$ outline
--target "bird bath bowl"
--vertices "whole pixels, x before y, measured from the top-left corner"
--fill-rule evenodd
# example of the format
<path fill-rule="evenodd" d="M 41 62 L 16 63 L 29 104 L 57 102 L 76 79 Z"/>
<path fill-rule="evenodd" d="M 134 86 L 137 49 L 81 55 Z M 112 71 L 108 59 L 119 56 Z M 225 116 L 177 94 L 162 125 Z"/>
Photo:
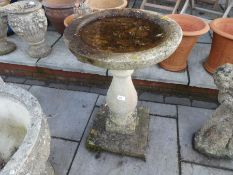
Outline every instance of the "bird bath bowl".
<path fill-rule="evenodd" d="M 151 66 L 160 62 L 169 57 L 177 48 L 182 38 L 182 31 L 176 22 L 166 17 L 153 13 L 149 13 L 145 11 L 132 9 L 113 9 L 93 13 L 77 19 L 73 21 L 69 27 L 65 31 L 64 36 L 68 42 L 70 50 L 80 61 L 110 70 L 113 75 L 113 79 L 107 94 L 106 105 L 102 106 L 95 119 L 94 123 L 87 140 L 86 146 L 91 149 L 98 150 L 103 150 L 137 157 L 145 159 L 145 153 L 148 140 L 149 116 L 149 110 L 144 107 L 136 107 L 138 99 L 137 94 L 132 81 L 131 75 L 135 69 Z"/>
<path fill-rule="evenodd" d="M 32 96 L 29 92 L 19 87 L 12 85 L 4 83 L 0 77 L 0 162 L 3 161 L 5 162 L 5 166 L 0 168 L 0 175 L 54 175 L 53 169 L 47 161 L 49 156 L 50 150 L 50 135 L 47 121 L 43 112 L 36 98 Z"/>

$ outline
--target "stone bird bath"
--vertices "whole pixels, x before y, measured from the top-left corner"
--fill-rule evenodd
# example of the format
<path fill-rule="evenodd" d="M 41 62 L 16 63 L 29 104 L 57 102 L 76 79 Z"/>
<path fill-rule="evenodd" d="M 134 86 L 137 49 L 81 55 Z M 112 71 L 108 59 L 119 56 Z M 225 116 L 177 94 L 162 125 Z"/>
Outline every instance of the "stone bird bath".
<path fill-rule="evenodd" d="M 0 167 L 0 175 L 54 175 L 53 169 L 47 161 L 49 156 L 50 150 L 50 135 L 46 118 L 36 98 L 31 95 L 30 93 L 23 89 L 14 85 L 6 84 L 0 79 L 0 162 L 4 161 L 6 163 L 4 167 Z"/>
<path fill-rule="evenodd" d="M 71 25 L 65 30 L 64 36 L 68 42 L 70 50 L 80 61 L 100 67 L 109 69 L 113 76 L 113 79 L 107 94 L 106 105 L 102 106 L 95 119 L 94 123 L 87 140 L 86 146 L 91 149 L 100 151 L 104 150 L 112 152 L 141 158 L 145 159 L 145 152 L 148 138 L 149 118 L 149 109 L 142 107 L 137 107 L 137 103 L 138 99 L 136 91 L 131 78 L 132 72 L 136 69 L 154 65 L 169 57 L 177 48 L 182 38 L 182 32 L 180 27 L 172 20 L 166 17 L 146 12 L 141 10 L 129 9 L 112 9 L 93 13 L 77 19 L 73 21 Z"/>

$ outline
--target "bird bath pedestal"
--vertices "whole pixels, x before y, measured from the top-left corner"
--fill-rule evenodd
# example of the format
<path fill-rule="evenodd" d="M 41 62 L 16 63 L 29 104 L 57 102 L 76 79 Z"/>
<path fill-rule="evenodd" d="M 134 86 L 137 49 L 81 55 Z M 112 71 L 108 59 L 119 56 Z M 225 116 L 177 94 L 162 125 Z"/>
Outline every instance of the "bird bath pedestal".
<path fill-rule="evenodd" d="M 178 46 L 182 37 L 182 32 L 180 28 L 175 22 L 168 18 L 155 14 L 147 13 L 141 10 L 125 9 L 114 9 L 94 13 L 75 20 L 72 23 L 65 31 L 64 35 L 68 42 L 70 50 L 80 61 L 100 67 L 109 69 L 113 76 L 113 79 L 107 94 L 106 104 L 101 107 L 94 121 L 93 126 L 88 136 L 86 145 L 89 149 L 100 151 L 104 150 L 125 155 L 133 156 L 145 159 L 145 152 L 148 140 L 149 116 L 149 109 L 142 107 L 137 107 L 137 103 L 138 99 L 136 91 L 131 78 L 134 69 L 141 68 L 154 65 L 162 61 L 172 54 Z"/>

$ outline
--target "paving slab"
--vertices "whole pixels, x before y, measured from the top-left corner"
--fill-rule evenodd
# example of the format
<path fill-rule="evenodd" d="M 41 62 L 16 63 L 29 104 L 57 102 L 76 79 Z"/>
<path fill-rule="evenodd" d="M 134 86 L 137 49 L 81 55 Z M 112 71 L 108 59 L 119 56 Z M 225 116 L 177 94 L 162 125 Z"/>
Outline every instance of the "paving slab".
<path fill-rule="evenodd" d="M 12 77 L 10 76 L 6 78 L 5 81 L 5 82 L 16 83 L 20 83 L 21 84 L 25 82 L 27 80 L 25 78 L 19 77 Z"/>
<path fill-rule="evenodd" d="M 78 143 L 76 142 L 72 142 L 64 140 L 58 139 L 53 138 L 51 141 L 51 151 L 49 159 L 54 169 L 56 175 L 66 175 L 70 166 L 73 157 L 75 153 L 76 147 L 77 149 Z"/>
<path fill-rule="evenodd" d="M 233 175 L 233 172 L 231 171 L 230 171 L 219 169 L 207 167 L 202 166 L 198 165 L 191 164 L 187 163 L 182 163 L 182 175 Z"/>
<path fill-rule="evenodd" d="M 156 102 L 160 102 L 163 103 L 164 101 L 163 95 L 154 93 L 146 92 L 144 92 L 139 95 L 139 100 L 148 101 Z"/>
<path fill-rule="evenodd" d="M 233 171 L 233 161 L 229 160 L 225 160 L 221 159 L 221 160 L 217 159 L 209 158 L 199 153 L 193 149 L 193 145 L 192 142 L 193 138 L 193 134 L 198 131 L 211 116 L 213 112 L 213 110 L 211 110 L 199 108 L 180 106 L 178 106 L 178 115 L 179 131 L 181 151 L 181 160 L 191 162 L 193 162 L 204 165 L 218 167 L 232 169 Z"/>
<path fill-rule="evenodd" d="M 190 86 L 199 87 L 204 88 L 217 89 L 213 79 L 212 75 L 207 72 L 204 68 L 203 66 L 203 62 L 205 61 L 208 56 L 210 52 L 211 45 L 207 44 L 196 44 L 191 53 L 189 59 L 188 63 L 189 67 L 190 81 Z"/>
<path fill-rule="evenodd" d="M 179 84 L 186 85 L 188 84 L 188 80 L 187 71 L 179 72 L 173 72 L 167 71 L 157 65 L 153 65 L 153 66 L 142 69 L 135 70 L 132 76 L 134 80 L 135 79 L 144 80 L 160 82 L 167 83 Z"/>
<path fill-rule="evenodd" d="M 38 61 L 37 66 L 42 67 L 48 68 L 56 70 L 60 70 L 73 72 L 77 72 L 95 74 L 102 75 L 106 75 L 106 70 L 98 67 L 83 63 L 77 60 L 77 58 L 70 52 L 68 48 L 65 44 L 63 40 L 63 38 L 61 38 L 53 47 L 53 52 L 48 56 Z"/>
<path fill-rule="evenodd" d="M 196 100 L 193 100 L 192 102 L 192 106 L 197 107 L 199 107 L 209 109 L 216 109 L 218 106 L 218 104 L 213 102 L 209 102 Z"/>
<path fill-rule="evenodd" d="M 172 96 L 169 96 L 165 97 L 165 103 L 175 104 L 189 106 L 191 105 L 191 100 L 188 98 L 182 97 Z"/>
<path fill-rule="evenodd" d="M 211 34 L 208 32 L 207 33 L 199 37 L 198 42 L 199 43 L 206 43 L 211 44 L 212 42 Z"/>
<path fill-rule="evenodd" d="M 9 54 L 2 56 L 0 56 L 0 62 L 2 63 L 6 63 L 22 65 L 29 66 L 36 66 L 36 61 L 37 63 L 38 59 L 32 58 L 28 55 L 27 56 L 26 49 L 28 48 L 28 44 L 21 38 L 15 34 L 7 38 L 11 41 L 13 42 L 17 45 L 17 49 L 13 52 Z M 58 33 L 54 32 L 48 31 L 46 37 L 46 39 L 50 45 L 56 41 L 60 36 Z"/>
<path fill-rule="evenodd" d="M 94 94 L 76 91 L 71 91 L 52 88 L 43 87 L 37 86 L 33 86 L 30 88 L 30 92 L 35 95 L 38 99 L 41 105 L 43 110 L 47 116 L 50 128 L 51 134 L 52 136 L 75 140 L 79 141 L 81 137 L 88 120 L 90 116 L 98 96 L 97 94 Z"/>
<path fill-rule="evenodd" d="M 148 146 L 147 160 L 146 162 L 139 159 L 116 155 L 108 153 L 97 153 L 88 151 L 85 147 L 86 138 L 89 131 L 89 129 L 92 125 L 92 120 L 90 122 L 73 163 L 69 175 L 75 175 L 79 174 L 86 175 L 156 175 L 178 175 L 178 168 L 177 145 L 176 120 L 172 119 L 157 117 L 151 117 L 150 125 L 149 148 Z M 94 116 L 97 110 L 96 109 L 93 116 Z"/>
<path fill-rule="evenodd" d="M 169 117 L 176 118 L 177 116 L 177 110 L 175 105 L 166 104 L 158 103 L 149 102 L 143 101 L 139 101 L 138 104 L 138 106 L 144 106 L 149 108 L 149 113 L 152 115 L 167 117 Z M 96 103 L 96 106 L 100 106 L 106 102 L 106 97 L 102 95 L 100 95 Z"/>
<path fill-rule="evenodd" d="M 18 86 L 25 89 L 25 90 L 29 90 L 31 86 L 31 85 L 22 84 L 16 83 L 10 83 L 10 84 Z"/>

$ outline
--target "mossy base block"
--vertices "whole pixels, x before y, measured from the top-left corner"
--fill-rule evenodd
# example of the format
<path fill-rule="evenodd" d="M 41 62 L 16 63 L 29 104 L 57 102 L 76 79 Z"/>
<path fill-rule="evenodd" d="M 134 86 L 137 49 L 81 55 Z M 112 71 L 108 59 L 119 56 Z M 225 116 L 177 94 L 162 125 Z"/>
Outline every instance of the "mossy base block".
<path fill-rule="evenodd" d="M 146 158 L 146 149 L 148 144 L 149 124 L 149 111 L 147 108 L 143 107 L 138 107 L 137 112 L 138 110 L 138 113 L 139 121 L 135 132 L 130 134 L 122 134 L 114 132 L 110 132 L 105 130 L 106 119 L 109 115 L 109 109 L 107 105 L 103 106 L 101 106 L 101 107 L 97 114 L 95 119 L 94 120 L 93 125 L 89 133 L 89 135 L 87 139 L 86 146 L 89 150 L 94 151 L 106 151 L 118 154 L 130 156 L 140 158 L 145 160 Z"/>

